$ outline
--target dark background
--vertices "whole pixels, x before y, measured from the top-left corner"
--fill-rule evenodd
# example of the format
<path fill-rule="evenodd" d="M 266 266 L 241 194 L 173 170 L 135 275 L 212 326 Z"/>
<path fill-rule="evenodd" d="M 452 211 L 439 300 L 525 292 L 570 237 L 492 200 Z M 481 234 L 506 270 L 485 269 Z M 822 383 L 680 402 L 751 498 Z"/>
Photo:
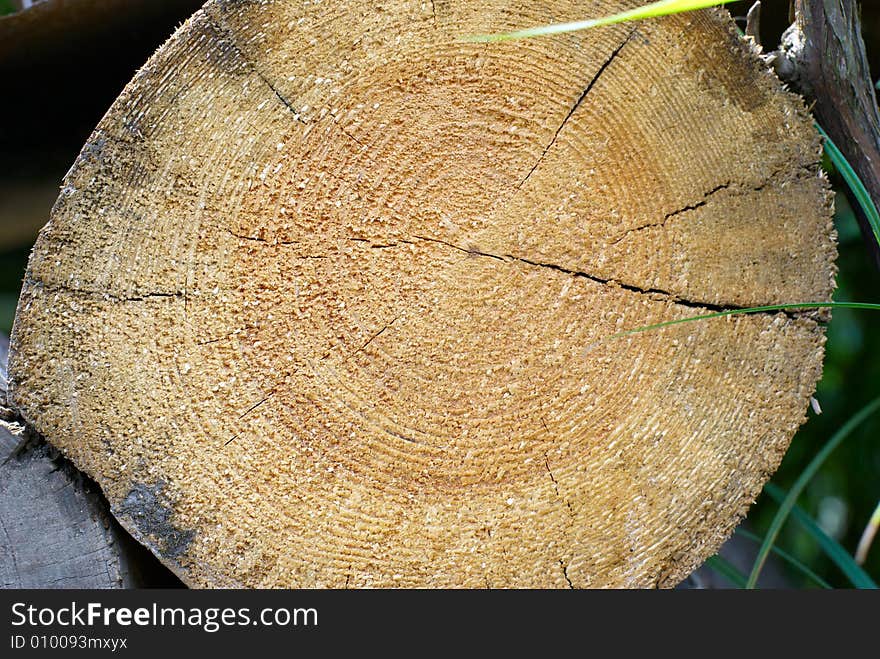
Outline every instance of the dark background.
<path fill-rule="evenodd" d="M 10 331 L 21 280 L 35 234 L 47 219 L 62 178 L 95 125 L 140 65 L 202 1 L 196 0 L 83 0 L 71 3 L 50 21 L 36 21 L 38 8 L 26 10 L 36 19 L 22 22 L 22 14 L 0 18 L 0 244 L 0 333 Z M 880 312 L 837 310 L 829 327 L 825 373 L 816 395 L 825 413 L 811 418 L 797 435 L 774 481 L 787 488 L 826 439 L 865 403 L 880 393 Z M 830 459 L 799 502 L 825 530 L 852 551 L 880 496 L 880 418 L 865 423 Z M 842 195 L 838 195 L 837 227 L 841 238 L 837 300 L 879 302 L 880 277 L 870 261 L 851 212 Z M 812 541 L 789 524 L 778 543 L 835 585 L 847 585 L 839 573 L 829 564 Z M 764 0 L 761 36 L 766 50 L 774 48 L 788 22 L 788 0 Z M 880 75 L 880 1 L 863 1 L 864 33 L 872 70 Z M 758 532 L 763 530 L 776 508 L 761 499 L 751 512 L 748 523 Z M 875 579 L 880 578 L 880 548 L 873 549 L 867 568 Z M 20 8 L 21 0 L 0 0 L 0 15 Z M 729 4 L 733 16 L 743 16 L 750 3 Z M 797 573 L 788 576 L 790 585 L 803 585 Z"/>

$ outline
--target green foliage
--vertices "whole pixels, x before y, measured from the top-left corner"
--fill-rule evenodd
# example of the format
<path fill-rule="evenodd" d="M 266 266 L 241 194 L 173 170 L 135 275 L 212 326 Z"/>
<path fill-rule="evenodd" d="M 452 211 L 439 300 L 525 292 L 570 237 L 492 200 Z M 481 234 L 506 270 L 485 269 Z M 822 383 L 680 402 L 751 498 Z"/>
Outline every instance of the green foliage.
<path fill-rule="evenodd" d="M 878 586 L 868 574 L 839 543 L 822 530 L 810 516 L 798 506 L 794 505 L 791 508 L 791 516 L 818 545 L 849 580 L 853 587 L 865 589 L 876 589 Z M 784 490 L 772 483 L 768 483 L 765 487 L 765 492 L 778 503 L 782 504 L 786 500 L 787 496 Z"/>
<path fill-rule="evenodd" d="M 795 570 L 820 587 L 824 589 L 830 589 L 831 587 L 828 583 L 807 566 L 787 552 L 784 551 L 775 546 L 771 546 L 770 551 Z M 760 545 L 762 542 L 762 538 L 741 526 L 736 529 L 736 535 L 744 537 Z"/>
<path fill-rule="evenodd" d="M 844 426 L 880 392 L 880 314 L 836 307 L 827 329 L 826 355 L 823 375 L 815 394 L 824 412 L 813 416 L 798 432 L 772 480 L 787 489 L 792 487 L 834 434 Z M 799 496 L 800 505 L 815 515 L 815 521 L 845 547 L 854 550 L 878 500 L 880 476 L 880 452 L 877 441 L 880 431 L 880 413 L 864 419 L 826 459 Z M 852 210 L 837 183 L 836 222 L 839 235 L 839 267 L 837 296 L 849 299 L 876 300 L 880 289 L 880 277 L 866 249 Z M 781 529 L 775 541 L 834 587 L 853 587 L 841 574 L 818 544 L 794 524 L 788 524 Z M 749 512 L 750 527 L 764 535 L 777 513 L 777 508 L 764 496 Z M 880 572 L 880 551 L 875 550 L 867 558 L 865 570 L 876 577 Z M 788 575 L 793 586 L 812 585 L 812 581 L 795 569 Z M 828 501 L 842 502 L 843 507 L 832 516 L 822 511 Z"/>
<path fill-rule="evenodd" d="M 880 397 L 877 397 L 853 416 L 832 436 L 803 469 L 792 487 L 781 503 L 778 511 L 772 521 L 759 550 L 747 583 L 747 588 L 754 588 L 757 583 L 761 570 L 789 514 L 795 506 L 797 499 L 831 454 L 852 432 L 880 408 Z"/>
<path fill-rule="evenodd" d="M 825 153 L 856 199 L 863 213 L 870 225 L 876 242 L 880 245 L 880 215 L 874 203 L 861 180 L 835 144 L 817 123 L 816 127 L 825 140 Z"/>
<path fill-rule="evenodd" d="M 12 0 L 0 0 L 0 16 L 11 14 L 17 12 L 18 8 Z"/>
<path fill-rule="evenodd" d="M 856 551 L 856 559 L 859 564 L 863 564 L 866 560 L 871 547 L 880 527 L 880 502 L 879 502 L 865 528 Z"/>
<path fill-rule="evenodd" d="M 719 555 L 715 555 L 706 560 L 706 566 L 719 574 L 729 581 L 730 583 L 738 588 L 744 588 L 746 583 L 746 577 L 731 563 L 726 559 Z"/>

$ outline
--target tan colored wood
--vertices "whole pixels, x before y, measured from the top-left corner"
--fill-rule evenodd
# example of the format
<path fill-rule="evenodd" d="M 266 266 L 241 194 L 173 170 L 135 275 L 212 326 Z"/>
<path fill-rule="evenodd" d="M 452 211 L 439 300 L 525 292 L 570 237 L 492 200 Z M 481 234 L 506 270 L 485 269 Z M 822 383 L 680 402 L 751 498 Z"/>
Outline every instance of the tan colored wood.
<path fill-rule="evenodd" d="M 517 43 L 469 44 L 459 36 L 612 12 L 636 2 L 384 2 L 210 2 L 179 30 L 131 82 L 85 145 L 32 255 L 14 329 L 10 392 L 18 412 L 102 486 L 119 520 L 192 586 L 551 586 L 672 586 L 715 551 L 760 491 L 800 424 L 821 370 L 823 328 L 811 314 L 763 314 L 692 323 L 614 340 L 614 332 L 717 308 L 831 298 L 835 250 L 828 185 L 819 172 L 819 142 L 801 100 L 787 93 L 737 35 L 727 13 L 709 11 Z"/>

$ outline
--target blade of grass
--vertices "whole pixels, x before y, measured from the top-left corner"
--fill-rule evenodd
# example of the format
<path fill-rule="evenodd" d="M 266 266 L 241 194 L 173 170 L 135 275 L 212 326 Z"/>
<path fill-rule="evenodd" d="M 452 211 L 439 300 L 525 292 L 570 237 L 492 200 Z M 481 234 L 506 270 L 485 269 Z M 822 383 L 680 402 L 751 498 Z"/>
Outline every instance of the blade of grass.
<path fill-rule="evenodd" d="M 856 563 L 852 556 L 835 540 L 829 536 L 813 521 L 811 517 L 795 504 L 791 510 L 791 517 L 799 523 L 806 533 L 814 539 L 823 551 L 842 572 L 856 588 L 869 589 L 877 589 L 877 585 L 864 569 Z M 786 499 L 786 494 L 783 489 L 772 483 L 766 483 L 764 491 L 779 504 Z"/>
<path fill-rule="evenodd" d="M 880 528 L 880 501 L 877 506 L 861 536 L 855 556 L 855 560 L 859 565 L 863 565 L 867 558 L 868 553 L 879 528 Z"/>
<path fill-rule="evenodd" d="M 764 539 L 754 562 L 747 584 L 747 588 L 754 588 L 767 557 L 797 499 L 828 457 L 854 430 L 880 408 L 880 395 L 856 413 L 841 426 L 815 455 L 801 473 L 783 500 L 766 533 Z"/>
<path fill-rule="evenodd" d="M 822 128 L 818 124 L 814 124 L 819 133 L 825 138 L 825 152 L 852 192 L 871 227 L 875 240 L 880 246 L 880 214 L 870 195 L 861 180 L 836 145 Z"/>
<path fill-rule="evenodd" d="M 807 566 L 790 554 L 775 546 L 773 546 L 771 550 L 773 554 L 777 556 L 822 588 L 827 589 L 831 589 L 830 585 Z M 744 537 L 760 545 L 763 538 L 739 526 L 736 530 L 736 535 Z"/>
<path fill-rule="evenodd" d="M 610 338 L 619 338 L 639 333 L 663 328 L 689 322 L 742 314 L 751 314 L 772 311 L 780 311 L 802 309 L 844 308 L 880 310 L 880 304 L 874 303 L 848 302 L 805 302 L 803 303 L 790 303 L 729 310 L 704 314 L 643 326 L 613 334 Z"/>
<path fill-rule="evenodd" d="M 464 41 L 479 42 L 491 42 L 542 36 L 575 31 L 630 21 L 640 20 L 701 9 L 713 6 L 726 4 L 736 0 L 662 0 L 612 15 L 573 22 L 547 25 L 505 33 L 475 35 L 464 37 Z"/>
<path fill-rule="evenodd" d="M 746 581 L 746 577 L 731 563 L 719 555 L 714 555 L 705 561 L 705 566 L 716 572 L 729 581 L 733 585 L 739 588 L 744 588 Z"/>

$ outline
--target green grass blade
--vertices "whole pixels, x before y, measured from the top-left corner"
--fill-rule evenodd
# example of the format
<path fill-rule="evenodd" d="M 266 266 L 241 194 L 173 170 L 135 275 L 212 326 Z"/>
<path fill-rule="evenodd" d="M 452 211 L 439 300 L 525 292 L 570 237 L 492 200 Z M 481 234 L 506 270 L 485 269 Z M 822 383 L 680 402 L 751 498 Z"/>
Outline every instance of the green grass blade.
<path fill-rule="evenodd" d="M 830 584 L 820 577 L 807 566 L 790 554 L 775 546 L 773 546 L 771 550 L 773 554 L 777 556 L 808 578 L 821 588 L 827 589 L 831 588 Z M 736 535 L 744 537 L 760 545 L 762 541 L 761 537 L 739 526 L 736 530 Z"/>
<path fill-rule="evenodd" d="M 790 303 L 729 310 L 704 314 L 643 326 L 613 334 L 610 338 L 619 338 L 647 331 L 660 329 L 684 323 L 734 315 L 759 313 L 763 312 L 805 309 L 843 308 L 858 309 L 880 310 L 880 304 L 874 303 L 848 302 L 805 302 L 803 303 Z"/>
<path fill-rule="evenodd" d="M 739 588 L 743 588 L 746 583 L 746 577 L 731 563 L 719 555 L 715 555 L 705 561 L 705 566 L 716 572 L 729 581 L 733 585 Z"/>
<path fill-rule="evenodd" d="M 835 540 L 829 536 L 799 507 L 795 505 L 791 510 L 791 516 L 817 543 L 823 551 L 845 575 L 854 587 L 864 589 L 878 589 L 877 585 L 864 569 L 856 563 L 852 556 Z M 764 491 L 779 504 L 785 500 L 785 491 L 781 488 L 772 483 L 766 483 Z"/>
<path fill-rule="evenodd" d="M 880 526 L 880 501 L 877 506 L 861 536 L 855 556 L 855 559 L 858 564 L 863 565 L 867 559 L 868 553 Z"/>
<path fill-rule="evenodd" d="M 880 214 L 870 195 L 861 180 L 838 148 L 819 124 L 814 124 L 825 140 L 825 152 L 853 194 L 869 223 L 876 242 L 880 245 Z"/>
<path fill-rule="evenodd" d="M 880 408 L 880 397 L 877 397 L 852 416 L 844 425 L 840 427 L 817 453 L 803 470 L 781 503 L 779 508 L 770 525 L 757 555 L 747 583 L 747 588 L 754 588 L 767 557 L 796 501 L 807 485 L 830 455 L 854 430 Z"/>
<path fill-rule="evenodd" d="M 640 20 L 700 9 L 712 6 L 726 4 L 736 0 L 662 0 L 616 14 L 593 19 L 535 27 L 507 33 L 475 35 L 463 38 L 464 40 L 474 42 L 491 42 L 542 36 L 575 31 L 630 21 Z"/>

